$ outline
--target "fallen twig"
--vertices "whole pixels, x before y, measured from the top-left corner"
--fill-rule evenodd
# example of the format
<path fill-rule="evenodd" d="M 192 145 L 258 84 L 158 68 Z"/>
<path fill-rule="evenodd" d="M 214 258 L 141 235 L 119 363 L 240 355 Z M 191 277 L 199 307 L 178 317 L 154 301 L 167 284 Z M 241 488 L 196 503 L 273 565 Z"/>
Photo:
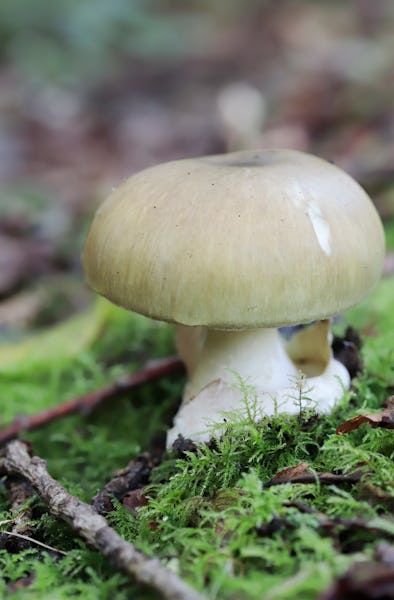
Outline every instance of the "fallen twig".
<path fill-rule="evenodd" d="M 160 378 L 174 373 L 183 369 L 183 363 L 178 357 L 170 357 L 159 361 L 152 362 L 139 371 L 119 379 L 112 384 L 105 388 L 99 389 L 77 398 L 62 403 L 52 408 L 30 416 L 18 417 L 11 424 L 0 431 L 0 445 L 1 445 L 13 439 L 23 432 L 34 430 L 55 420 L 79 412 L 84 414 L 89 413 L 99 404 L 109 399 L 122 392 L 126 392 L 143 384 L 154 381 Z"/>
<path fill-rule="evenodd" d="M 341 527 L 355 530 L 360 529 L 368 531 L 372 533 L 385 534 L 389 537 L 393 537 L 393 531 L 389 530 L 387 526 L 387 522 L 383 518 L 379 518 L 367 520 L 360 518 L 346 518 L 338 517 L 330 518 L 324 513 L 300 501 L 290 501 L 284 503 L 284 506 L 289 507 L 294 507 L 302 513 L 309 514 L 314 514 L 319 520 L 319 526 L 328 530 L 336 529 L 336 528 Z"/>
<path fill-rule="evenodd" d="M 394 512 L 394 497 L 391 493 L 368 481 L 361 481 L 358 487 L 360 492 L 360 499 L 367 500 L 370 504 L 375 505 L 383 506 L 391 512 Z"/>
<path fill-rule="evenodd" d="M 157 559 L 147 557 L 136 549 L 133 545 L 121 538 L 108 524 L 104 517 L 97 514 L 93 508 L 67 492 L 65 488 L 49 475 L 45 461 L 38 457 L 30 457 L 24 444 L 19 441 L 13 441 L 6 447 L 5 456 L 0 463 L 0 468 L 9 474 L 17 474 L 27 480 L 36 490 L 48 507 L 51 514 L 67 522 L 82 538 L 106 557 L 114 568 L 123 572 L 132 579 L 156 589 L 163 597 L 172 600 L 204 600 L 204 597 L 190 587 L 174 572 L 165 568 Z"/>
<path fill-rule="evenodd" d="M 34 528 L 32 524 L 33 514 L 31 499 L 35 496 L 35 492 L 29 483 L 19 477 L 9 476 L 5 482 L 5 486 L 8 492 L 9 501 L 11 506 L 11 513 L 15 515 L 12 520 L 13 526 L 11 531 L 1 532 L 0 537 L 0 546 L 2 546 L 1 542 L 1 538 L 5 539 L 4 546 L 8 551 L 17 552 L 21 551 L 30 547 L 32 540 L 36 543 L 32 536 L 34 532 Z"/>
<path fill-rule="evenodd" d="M 29 536 L 12 531 L 2 531 L 0 535 L 4 535 L 17 538 L 29 543 L 29 547 L 34 544 L 44 548 L 52 552 L 57 553 L 63 555 L 67 555 L 67 552 L 58 549 L 48 545 L 44 543 Z"/>

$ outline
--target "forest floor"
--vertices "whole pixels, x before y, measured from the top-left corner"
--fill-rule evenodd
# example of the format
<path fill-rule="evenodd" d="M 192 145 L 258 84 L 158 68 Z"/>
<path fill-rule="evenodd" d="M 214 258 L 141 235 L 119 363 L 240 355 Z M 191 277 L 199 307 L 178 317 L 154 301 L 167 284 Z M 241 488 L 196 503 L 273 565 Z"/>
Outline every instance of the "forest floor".
<path fill-rule="evenodd" d="M 384 222 L 387 241 L 386 269 L 379 285 L 364 301 L 338 318 L 333 329 L 341 337 L 350 325 L 361 337 L 362 369 L 331 415 L 319 416 L 302 404 L 298 415 L 253 420 L 253 392 L 244 386 L 246 414 L 229 414 L 209 445 L 179 447 L 175 452 L 163 452 L 164 438 L 181 395 L 184 377 L 181 371 L 115 395 L 90 410 L 55 419 L 34 431 L 20 433 L 36 455 L 46 459 L 49 472 L 70 492 L 89 505 L 118 470 L 127 467 L 113 500 L 105 492 L 94 502 L 117 532 L 149 556 L 154 556 L 209 598 L 228 599 L 301 600 L 382 599 L 394 597 L 393 565 L 394 561 L 394 446 L 391 397 L 394 393 L 394 220 L 392 88 L 388 84 L 392 66 L 394 15 L 383 1 L 371 15 L 366 2 L 355 3 L 357 9 L 303 1 L 296 11 L 290 1 L 264 6 L 251 1 L 249 11 L 218 9 L 213 24 L 209 10 L 190 12 L 206 46 L 192 38 L 187 54 L 181 48 L 159 60 L 160 47 L 152 59 L 150 42 L 169 39 L 183 28 L 185 15 L 174 8 L 168 21 L 145 15 L 152 33 L 137 42 L 148 47 L 128 61 L 123 46 L 102 45 L 110 63 L 92 73 L 82 51 L 75 56 L 56 47 L 59 78 L 49 75 L 28 45 L 35 42 L 27 27 L 37 28 L 42 2 L 37 0 L 37 15 L 30 15 L 25 29 L 13 20 L 12 3 L 4 2 L 0 28 L 9 28 L 3 42 L 0 80 L 7 93 L 1 98 L 0 147 L 0 180 L 0 432 L 17 418 L 22 430 L 30 416 L 115 383 L 155 360 L 175 354 L 172 326 L 118 309 L 86 289 L 79 256 L 95 208 L 119 179 L 145 166 L 174 158 L 227 151 L 232 138 L 220 117 L 219 95 L 230 84 L 247 80 L 262 92 L 265 120 L 253 143 L 257 146 L 286 146 L 331 158 L 356 178 L 371 195 Z M 49 514 L 41 499 L 14 479 L 2 477 L 0 489 L 0 596 L 46 600 L 82 597 L 86 600 L 160 597 L 113 569 L 99 552 L 87 544 L 64 523 Z M 46 14 L 48 31 L 57 34 L 60 21 L 71 23 L 72 12 L 63 7 L 63 15 Z M 337 427 L 359 415 L 368 415 L 345 433 L 337 433 Z M 23 56 L 11 53 L 22 40 L 28 50 Z M 12 536 L 19 531 L 30 540 Z M 74 81 L 63 74 L 78 73 Z"/>

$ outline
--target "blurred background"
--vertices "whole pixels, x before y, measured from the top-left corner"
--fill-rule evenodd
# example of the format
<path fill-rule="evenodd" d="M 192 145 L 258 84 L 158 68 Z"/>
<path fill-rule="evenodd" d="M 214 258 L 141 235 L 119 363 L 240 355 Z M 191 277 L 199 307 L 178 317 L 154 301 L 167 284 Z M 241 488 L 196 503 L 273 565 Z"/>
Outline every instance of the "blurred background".
<path fill-rule="evenodd" d="M 28 330 L 50 325 L 86 307 L 92 296 L 83 284 L 80 256 L 84 235 L 95 208 L 122 178 L 142 168 L 162 161 L 246 147 L 287 147 L 315 153 L 343 167 L 368 190 L 389 228 L 394 216 L 394 2 L 390 0 L 298 0 L 55 0 L 0 0 L 0 337 L 11 340 Z"/>

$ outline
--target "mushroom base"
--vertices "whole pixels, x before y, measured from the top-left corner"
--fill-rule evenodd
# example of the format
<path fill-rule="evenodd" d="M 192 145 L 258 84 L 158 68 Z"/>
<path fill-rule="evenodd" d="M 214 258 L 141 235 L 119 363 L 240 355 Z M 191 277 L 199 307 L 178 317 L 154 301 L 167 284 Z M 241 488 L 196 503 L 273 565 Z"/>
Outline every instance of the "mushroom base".
<path fill-rule="evenodd" d="M 342 396 L 345 389 L 349 387 L 350 377 L 345 367 L 333 358 L 330 345 L 329 321 L 321 321 L 296 333 L 286 346 L 277 329 L 265 329 L 238 331 L 208 330 L 205 341 L 200 338 L 196 343 L 195 329 L 191 337 L 197 345 L 198 362 L 193 370 L 189 370 L 189 381 L 185 387 L 182 404 L 174 420 L 174 426 L 167 434 L 167 447 L 171 447 L 178 435 L 200 442 L 209 441 L 213 425 L 224 422 L 226 413 L 239 410 L 246 414 L 248 402 L 252 403 L 256 421 L 266 416 L 282 413 L 294 414 L 299 412 L 301 406 L 314 408 L 319 412 L 329 412 Z M 252 391 L 248 399 L 245 394 L 241 381 Z"/>

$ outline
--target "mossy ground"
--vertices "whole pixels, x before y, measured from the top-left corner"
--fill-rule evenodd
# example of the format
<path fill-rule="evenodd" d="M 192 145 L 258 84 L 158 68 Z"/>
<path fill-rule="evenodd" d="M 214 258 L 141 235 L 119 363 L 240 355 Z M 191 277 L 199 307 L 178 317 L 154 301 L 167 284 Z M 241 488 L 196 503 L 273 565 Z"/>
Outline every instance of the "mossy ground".
<path fill-rule="evenodd" d="M 156 555 L 211 598 L 236 599 L 312 599 L 357 560 L 370 560 L 377 542 L 394 537 L 392 510 L 394 494 L 394 437 L 392 431 L 364 426 L 346 436 L 335 435 L 335 427 L 358 413 L 380 410 L 385 398 L 394 392 L 394 278 L 389 277 L 359 306 L 348 312 L 336 326 L 341 331 L 348 322 L 365 333 L 363 355 L 366 369 L 330 416 L 313 419 L 306 412 L 293 418 L 281 416 L 255 424 L 248 416 L 228 415 L 224 437 L 212 448 L 205 447 L 180 459 L 170 456 L 153 472 L 149 503 L 135 517 L 119 504 L 109 519 L 122 535 L 149 554 Z M 101 304 L 95 313 L 94 334 L 85 339 L 83 326 L 66 352 L 56 352 L 56 336 L 47 347 L 45 338 L 36 338 L 37 356 L 29 348 L 28 357 L 17 353 L 0 372 L 2 423 L 6 423 L 20 413 L 32 413 L 106 384 L 122 373 L 139 367 L 145 360 L 173 352 L 171 328 Z M 50 472 L 72 492 L 88 502 L 117 468 L 121 467 L 142 450 L 149 449 L 153 436 L 166 428 L 169 412 L 182 388 L 181 376 L 146 386 L 99 408 L 94 414 L 65 419 L 25 436 L 32 442 L 35 453 L 47 458 Z M 154 594 L 128 582 L 124 576 L 113 572 L 99 555 L 85 546 L 68 528 L 38 509 L 37 531 L 41 541 L 68 552 L 66 558 L 34 547 L 16 555 L 0 550 L 0 597 L 52 599 L 72 598 L 97 599 L 155 598 Z M 315 471 L 350 472 L 362 463 L 367 473 L 361 483 L 335 485 L 303 484 L 262 487 L 278 470 L 307 461 Z M 340 528 L 330 533 L 321 527 L 318 513 L 303 512 L 293 503 L 301 502 L 333 519 L 360 517 L 374 523 L 374 531 Z M 11 517 L 5 489 L 0 489 L 0 522 Z M 32 575 L 27 586 L 14 590 L 11 583 Z M 382 490 L 380 496 L 367 491 L 365 481 Z M 253 412 L 253 395 L 246 389 L 244 399 Z M 393 240 L 394 227 L 388 229 L 388 239 Z"/>

